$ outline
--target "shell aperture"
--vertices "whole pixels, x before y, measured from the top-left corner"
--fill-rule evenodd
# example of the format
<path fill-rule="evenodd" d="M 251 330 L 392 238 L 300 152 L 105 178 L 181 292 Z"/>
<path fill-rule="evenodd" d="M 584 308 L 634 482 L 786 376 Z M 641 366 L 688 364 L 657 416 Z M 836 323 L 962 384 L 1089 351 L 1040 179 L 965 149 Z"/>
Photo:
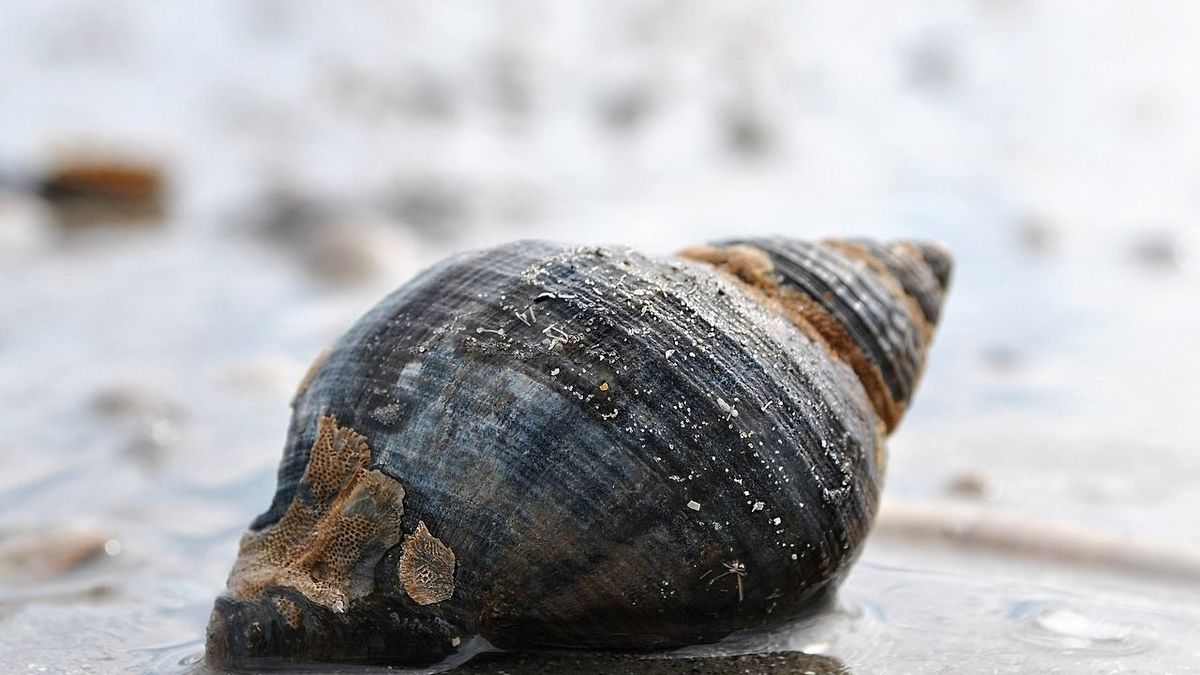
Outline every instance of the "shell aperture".
<path fill-rule="evenodd" d="M 316 365 L 296 398 L 274 502 L 252 525 L 209 626 L 209 661 L 231 668 L 292 659 L 419 664 L 437 662 L 475 634 L 502 648 L 559 647 L 648 650 L 718 640 L 733 631 L 776 626 L 812 609 L 835 588 L 857 554 L 876 510 L 885 458 L 884 441 L 910 403 L 948 281 L 950 257 L 937 246 L 907 243 L 757 239 L 691 248 L 674 258 L 651 258 L 621 247 L 575 247 L 525 241 L 451 258 L 424 272 L 371 309 Z"/>

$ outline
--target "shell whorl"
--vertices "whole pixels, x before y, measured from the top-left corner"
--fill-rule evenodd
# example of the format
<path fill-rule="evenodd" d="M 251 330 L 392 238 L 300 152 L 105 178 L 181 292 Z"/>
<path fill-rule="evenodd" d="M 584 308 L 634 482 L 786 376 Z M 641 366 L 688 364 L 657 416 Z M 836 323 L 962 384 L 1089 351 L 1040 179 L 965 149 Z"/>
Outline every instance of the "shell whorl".
<path fill-rule="evenodd" d="M 779 238 L 730 241 L 685 249 L 680 256 L 711 265 L 739 282 L 747 293 L 788 317 L 803 333 L 822 342 L 836 358 L 849 365 L 859 377 L 875 411 L 889 433 L 897 427 L 917 384 L 940 312 L 951 269 L 950 255 L 937 244 L 909 242 L 880 243 L 861 239 L 810 242 Z"/>

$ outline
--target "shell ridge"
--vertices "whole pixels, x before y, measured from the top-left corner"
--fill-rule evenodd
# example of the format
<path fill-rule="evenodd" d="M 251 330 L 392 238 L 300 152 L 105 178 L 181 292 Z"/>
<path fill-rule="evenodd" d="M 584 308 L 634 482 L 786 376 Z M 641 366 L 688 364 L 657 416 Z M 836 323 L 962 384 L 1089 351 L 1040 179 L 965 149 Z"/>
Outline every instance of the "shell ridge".
<path fill-rule="evenodd" d="M 849 277 L 857 280 L 865 292 L 857 297 L 870 296 L 873 301 L 868 304 L 874 317 L 872 324 L 880 326 L 883 332 L 871 331 L 872 336 L 880 342 L 889 361 L 895 365 L 897 372 L 895 383 L 902 393 L 900 400 L 905 408 L 920 378 L 927 346 L 926 336 L 928 329 L 922 313 L 885 265 L 864 251 L 860 257 L 854 249 L 836 242 L 824 242 L 833 251 L 831 257 L 839 259 L 838 266 Z"/>
<path fill-rule="evenodd" d="M 888 290 L 893 298 L 902 303 L 909 319 L 919 332 L 918 349 L 922 357 L 927 348 L 933 329 L 918 298 L 901 280 L 900 271 L 879 257 L 884 252 L 866 246 L 852 240 L 830 240 L 823 242 L 848 258 L 861 261 L 869 267 Z"/>
<path fill-rule="evenodd" d="M 814 296 L 820 298 L 830 292 L 835 298 L 827 307 L 851 332 L 858 343 L 870 356 L 883 373 L 894 400 L 902 407 L 908 398 L 915 369 L 914 360 L 920 350 L 915 331 L 907 321 L 893 321 L 899 311 L 893 307 L 897 300 L 870 270 L 858 268 L 836 250 L 822 244 L 794 244 L 790 250 L 803 249 L 802 264 L 790 266 L 795 275 L 790 277 L 800 283 L 824 285 Z M 893 339 L 892 329 L 900 329 L 899 339 Z"/>
<path fill-rule="evenodd" d="M 901 241 L 884 244 L 870 240 L 857 238 L 843 241 L 867 252 L 874 258 L 883 263 L 908 294 L 917 304 L 930 330 L 930 335 L 925 340 L 929 342 L 940 317 L 940 308 L 946 291 L 924 259 L 923 255 L 914 243 Z"/>

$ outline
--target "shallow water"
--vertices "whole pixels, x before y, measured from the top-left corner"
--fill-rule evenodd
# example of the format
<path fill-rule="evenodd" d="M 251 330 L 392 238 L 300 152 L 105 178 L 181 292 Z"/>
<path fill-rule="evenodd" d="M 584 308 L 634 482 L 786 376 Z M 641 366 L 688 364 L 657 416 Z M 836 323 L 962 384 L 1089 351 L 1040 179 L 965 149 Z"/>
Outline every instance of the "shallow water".
<path fill-rule="evenodd" d="M 0 169 L 8 176 L 0 201 L 0 672 L 199 672 L 204 624 L 245 526 L 270 500 L 292 392 L 311 359 L 384 293 L 444 253 L 519 237 L 629 243 L 660 254 L 709 238 L 765 232 L 814 237 L 843 234 L 942 239 L 959 259 L 949 303 L 914 407 L 893 439 L 884 513 L 835 610 L 776 635 L 735 640 L 726 651 L 797 649 L 829 656 L 853 672 L 1188 672 L 1200 668 L 1200 527 L 1200 434 L 1192 423 L 1200 384 L 1200 245 L 1193 159 L 1200 146 L 1200 88 L 1180 70 L 1200 57 L 1186 27 L 1198 10 L 1183 1 L 1155 5 L 980 2 L 889 17 L 847 8 L 759 3 L 747 9 L 583 2 L 568 10 L 533 4 L 475 14 L 415 6 L 348 6 L 333 16 L 282 3 L 107 4 L 27 2 L 0 9 Z M 79 146 L 135 151 L 160 163 L 171 183 L 167 220 L 139 227 L 62 229 L 49 206 L 24 189 L 55 158 Z"/>

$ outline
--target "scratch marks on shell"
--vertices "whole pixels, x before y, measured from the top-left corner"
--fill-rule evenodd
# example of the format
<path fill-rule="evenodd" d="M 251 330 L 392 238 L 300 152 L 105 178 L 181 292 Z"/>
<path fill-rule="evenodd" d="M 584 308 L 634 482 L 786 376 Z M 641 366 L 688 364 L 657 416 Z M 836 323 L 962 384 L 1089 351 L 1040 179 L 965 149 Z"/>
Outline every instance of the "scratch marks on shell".
<path fill-rule="evenodd" d="M 536 322 L 536 318 L 533 305 L 529 305 L 523 312 L 518 312 L 514 311 L 515 316 L 527 326 L 531 326 Z"/>
<path fill-rule="evenodd" d="M 716 582 L 721 579 L 731 575 L 735 577 L 738 597 L 738 601 L 742 602 L 744 599 L 743 579 L 747 574 L 745 565 L 737 560 L 730 561 L 732 562 L 722 564 L 726 571 L 710 580 L 708 584 L 710 587 Z"/>
<path fill-rule="evenodd" d="M 555 323 L 542 330 L 546 337 L 547 349 L 552 350 L 559 345 L 569 343 L 573 338 Z"/>

